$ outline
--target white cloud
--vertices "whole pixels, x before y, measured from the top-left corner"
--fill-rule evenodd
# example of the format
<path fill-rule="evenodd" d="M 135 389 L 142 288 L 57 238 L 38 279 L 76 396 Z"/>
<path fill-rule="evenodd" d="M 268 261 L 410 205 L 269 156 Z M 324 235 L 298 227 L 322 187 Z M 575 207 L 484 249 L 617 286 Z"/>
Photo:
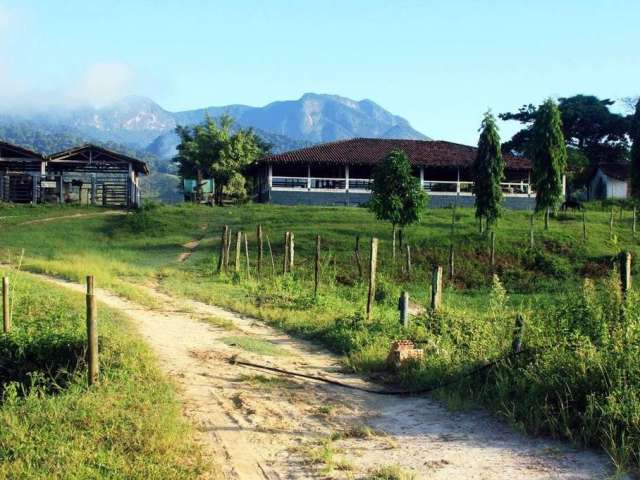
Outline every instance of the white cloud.
<path fill-rule="evenodd" d="M 66 96 L 72 101 L 82 103 L 88 103 L 97 106 L 104 105 L 119 99 L 134 92 L 134 87 L 136 76 L 132 67 L 125 63 L 119 62 L 106 62 L 104 63 L 96 63 L 88 67 L 80 78 L 77 84 L 72 86 Z"/>

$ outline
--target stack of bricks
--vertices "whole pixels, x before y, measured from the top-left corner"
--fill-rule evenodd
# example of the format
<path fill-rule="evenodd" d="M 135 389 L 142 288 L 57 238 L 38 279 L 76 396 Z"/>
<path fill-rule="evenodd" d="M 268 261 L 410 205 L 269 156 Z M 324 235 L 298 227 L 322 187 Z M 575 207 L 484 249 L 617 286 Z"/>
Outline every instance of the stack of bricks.
<path fill-rule="evenodd" d="M 423 349 L 416 349 L 413 341 L 409 340 L 400 340 L 392 343 L 391 350 L 387 358 L 387 365 L 393 368 L 399 368 L 407 362 L 414 361 L 419 362 L 423 357 Z"/>

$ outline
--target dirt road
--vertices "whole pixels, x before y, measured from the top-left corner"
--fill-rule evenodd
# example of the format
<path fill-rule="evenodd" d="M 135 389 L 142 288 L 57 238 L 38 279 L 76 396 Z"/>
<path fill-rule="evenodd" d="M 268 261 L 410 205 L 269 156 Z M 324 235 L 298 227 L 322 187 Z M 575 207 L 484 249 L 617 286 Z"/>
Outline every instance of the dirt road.
<path fill-rule="evenodd" d="M 608 460 L 602 455 L 586 451 L 577 451 L 562 443 L 525 437 L 481 412 L 462 413 L 448 411 L 431 399 L 379 396 L 319 383 L 275 376 L 229 363 L 228 356 L 235 355 L 244 360 L 338 379 L 354 384 L 375 388 L 357 377 L 343 372 L 337 358 L 318 348 L 275 331 L 258 321 L 198 302 L 174 299 L 149 286 L 149 293 L 158 301 L 159 309 L 151 310 L 101 289 L 96 290 L 99 300 L 109 306 L 127 313 L 156 354 L 162 367 L 179 385 L 186 413 L 195 423 L 202 441 L 218 459 L 224 459 L 227 477 L 244 480 L 263 479 L 371 478 L 372 472 L 384 467 L 390 472 L 414 474 L 405 478 L 444 479 L 587 479 L 608 478 L 611 472 Z M 84 291 L 82 286 L 48 278 L 52 282 L 77 291 Z"/>

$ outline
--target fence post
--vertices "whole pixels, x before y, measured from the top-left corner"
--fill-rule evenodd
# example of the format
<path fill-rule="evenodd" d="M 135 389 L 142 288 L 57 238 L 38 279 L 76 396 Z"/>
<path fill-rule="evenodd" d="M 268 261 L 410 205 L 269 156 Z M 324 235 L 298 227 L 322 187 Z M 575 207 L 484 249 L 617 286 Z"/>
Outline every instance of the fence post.
<path fill-rule="evenodd" d="M 530 218 L 530 225 L 529 238 L 530 248 L 533 249 L 534 247 L 534 213 L 531 213 Z"/>
<path fill-rule="evenodd" d="M 491 235 L 491 265 L 493 266 L 495 265 L 496 255 L 496 234 L 494 230 L 492 228 Z"/>
<path fill-rule="evenodd" d="M 432 278 L 431 301 L 431 308 L 433 311 L 437 311 L 440 309 L 442 302 L 442 289 L 443 281 L 442 283 L 443 270 L 441 266 L 435 266 L 433 270 Z"/>
<path fill-rule="evenodd" d="M 583 241 L 585 241 L 586 243 L 587 237 L 586 218 L 586 213 L 583 209 L 582 215 L 582 219 L 583 235 Z"/>
<path fill-rule="evenodd" d="M 2 289 L 3 311 L 3 331 L 5 334 L 9 334 L 11 330 L 11 314 L 9 292 L 9 277 L 5 276 L 2 279 Z"/>
<path fill-rule="evenodd" d="M 260 223 L 257 227 L 258 254 L 257 265 L 257 275 L 260 276 L 261 274 L 262 265 L 263 257 L 263 236 L 262 227 Z"/>
<path fill-rule="evenodd" d="M 630 290 L 631 286 L 631 253 L 622 251 L 619 255 L 620 269 L 620 273 L 621 285 L 622 293 L 626 295 L 626 293 Z"/>
<path fill-rule="evenodd" d="M 284 275 L 289 267 L 289 232 L 284 232 L 284 252 L 282 255 L 282 274 Z"/>
<path fill-rule="evenodd" d="M 610 217 L 609 227 L 610 233 L 610 240 L 613 240 L 613 232 L 614 214 L 614 209 L 613 207 L 611 208 Z"/>
<path fill-rule="evenodd" d="M 275 275 L 275 262 L 271 245 L 270 240 L 268 234 L 266 234 L 266 239 L 271 261 L 272 269 L 272 275 Z"/>
<path fill-rule="evenodd" d="M 315 256 L 315 261 L 314 284 L 314 297 L 317 297 L 319 287 L 320 279 L 320 265 L 321 243 L 321 239 L 320 235 L 316 235 Z"/>
<path fill-rule="evenodd" d="M 411 253 L 410 245 L 406 243 L 406 265 L 407 275 L 411 275 L 412 266 Z"/>
<path fill-rule="evenodd" d="M 234 269 L 237 274 L 240 270 L 240 261 L 241 249 L 242 233 L 243 232 L 239 231 L 236 234 L 236 241 L 235 258 L 235 262 Z"/>
<path fill-rule="evenodd" d="M 249 279 L 251 278 L 250 267 L 250 261 L 248 243 L 248 238 L 246 232 L 244 234 L 244 242 L 246 261 L 246 268 L 247 278 Z"/>
<path fill-rule="evenodd" d="M 225 265 L 226 244 L 228 232 L 228 226 L 224 224 L 221 236 L 220 254 L 218 262 L 218 266 L 217 270 L 219 274 Z"/>
<path fill-rule="evenodd" d="M 359 278 L 362 279 L 363 275 L 363 272 L 361 260 L 360 239 L 360 235 L 356 235 L 355 252 L 355 256 L 358 269 Z"/>
<path fill-rule="evenodd" d="M 224 269 L 226 273 L 228 271 L 230 256 L 230 252 L 231 238 L 232 232 L 231 228 L 228 228 L 227 231 L 226 245 L 225 258 L 225 262 Z"/>
<path fill-rule="evenodd" d="M 398 306 L 400 314 L 400 321 L 401 325 L 405 328 L 409 328 L 409 296 L 408 292 L 404 291 L 401 295 L 399 299 L 399 304 Z"/>
<path fill-rule="evenodd" d="M 516 315 L 512 346 L 512 352 L 515 354 L 520 353 L 522 347 L 522 343 L 524 331 L 524 317 L 520 312 Z"/>
<path fill-rule="evenodd" d="M 289 262 L 289 266 L 288 270 L 289 272 L 293 272 L 294 268 L 294 256 L 295 248 L 294 235 L 291 231 L 289 238 L 289 254 L 288 258 Z"/>
<path fill-rule="evenodd" d="M 91 386 L 97 381 L 99 373 L 98 339 L 97 324 L 97 307 L 94 292 L 94 277 L 91 275 L 86 277 L 87 284 L 86 303 L 87 311 L 86 315 L 87 335 L 87 341 L 88 385 Z"/>
<path fill-rule="evenodd" d="M 450 244 L 449 255 L 449 278 L 452 279 L 454 278 L 454 248 L 453 244 Z"/>
<path fill-rule="evenodd" d="M 633 209 L 633 217 L 632 228 L 633 238 L 635 238 L 636 234 L 637 216 L 636 218 L 637 213 L 636 206 L 634 206 Z"/>
<path fill-rule="evenodd" d="M 375 297 L 375 284 L 377 264 L 378 239 L 374 237 L 371 239 L 370 252 L 369 286 L 367 304 L 366 315 L 367 321 L 371 321 L 372 311 L 373 305 Z"/>

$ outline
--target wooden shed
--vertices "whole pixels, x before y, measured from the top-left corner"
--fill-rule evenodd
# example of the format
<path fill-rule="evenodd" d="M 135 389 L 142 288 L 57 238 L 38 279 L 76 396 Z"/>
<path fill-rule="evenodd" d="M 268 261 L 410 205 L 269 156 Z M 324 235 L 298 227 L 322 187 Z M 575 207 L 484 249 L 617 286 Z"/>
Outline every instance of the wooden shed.
<path fill-rule="evenodd" d="M 19 203 L 29 203 L 38 198 L 39 188 L 38 179 L 44 173 L 45 158 L 40 154 L 31 150 L 4 142 L 0 141 L 0 199 L 3 201 Z"/>
<path fill-rule="evenodd" d="M 47 159 L 45 171 L 41 183 L 41 201 L 57 201 L 61 203 L 76 203 L 107 206 L 136 207 L 141 206 L 140 175 L 150 173 L 146 163 L 135 158 L 94 145 L 88 144 L 50 155 Z"/>

